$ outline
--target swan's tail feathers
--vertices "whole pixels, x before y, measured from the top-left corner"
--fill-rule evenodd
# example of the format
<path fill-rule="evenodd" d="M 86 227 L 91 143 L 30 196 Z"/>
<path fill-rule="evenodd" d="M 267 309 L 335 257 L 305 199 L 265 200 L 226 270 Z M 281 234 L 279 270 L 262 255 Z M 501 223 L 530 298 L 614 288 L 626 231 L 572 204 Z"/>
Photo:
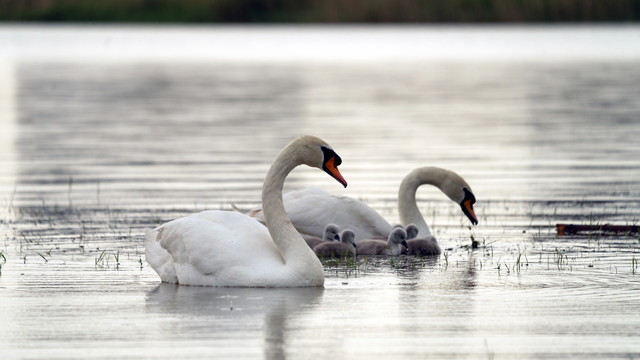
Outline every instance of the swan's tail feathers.
<path fill-rule="evenodd" d="M 253 218 L 264 225 L 266 224 L 266 221 L 265 221 L 261 206 L 252 210 L 247 213 L 248 216 Z"/>
<path fill-rule="evenodd" d="M 156 236 L 160 229 L 158 228 L 152 229 L 148 228 L 144 230 L 145 234 L 146 241 L 156 241 Z"/>
<path fill-rule="evenodd" d="M 160 240 L 163 228 L 161 227 L 146 232 L 145 253 L 147 261 L 158 274 L 163 282 L 172 283 L 178 283 L 178 280 L 173 259 L 169 252 L 160 245 Z"/>

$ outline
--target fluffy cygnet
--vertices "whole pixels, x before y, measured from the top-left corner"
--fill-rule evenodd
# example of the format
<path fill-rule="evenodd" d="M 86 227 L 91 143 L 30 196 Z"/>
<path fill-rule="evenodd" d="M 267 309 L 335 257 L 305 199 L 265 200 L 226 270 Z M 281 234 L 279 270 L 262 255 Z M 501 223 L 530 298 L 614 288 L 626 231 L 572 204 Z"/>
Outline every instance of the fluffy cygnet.
<path fill-rule="evenodd" d="M 308 246 L 312 249 L 323 242 L 333 242 L 331 241 L 340 242 L 339 228 L 337 225 L 333 224 L 326 225 L 323 235 L 323 238 L 316 237 L 311 235 L 303 236 Z"/>
<path fill-rule="evenodd" d="M 426 256 L 439 255 L 441 254 L 441 249 L 436 240 L 434 236 L 430 235 L 423 238 L 416 238 L 407 240 L 407 248 L 406 253 L 410 255 Z"/>
<path fill-rule="evenodd" d="M 318 257 L 337 257 L 356 256 L 356 245 L 354 241 L 355 235 L 353 231 L 346 229 L 348 230 L 344 230 L 340 236 L 340 242 L 333 241 L 331 242 L 323 242 L 313 248 L 314 251 Z"/>
<path fill-rule="evenodd" d="M 377 255 L 396 256 L 402 252 L 401 244 L 407 246 L 406 240 L 407 234 L 405 230 L 401 227 L 396 227 L 390 234 L 387 241 L 372 239 L 366 239 L 358 242 L 358 255 Z"/>
<path fill-rule="evenodd" d="M 410 224 L 406 227 L 407 239 L 408 240 L 413 239 L 417 237 L 419 231 L 418 227 L 414 224 Z"/>

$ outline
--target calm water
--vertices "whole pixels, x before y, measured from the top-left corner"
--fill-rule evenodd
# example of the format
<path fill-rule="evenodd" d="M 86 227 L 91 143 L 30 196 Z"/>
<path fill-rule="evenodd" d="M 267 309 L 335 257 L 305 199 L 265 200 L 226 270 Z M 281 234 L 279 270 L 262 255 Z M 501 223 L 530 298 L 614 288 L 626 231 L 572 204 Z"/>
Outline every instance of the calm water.
<path fill-rule="evenodd" d="M 46 27 L 2 26 L 0 36 L 0 358 L 277 358 L 449 358 L 453 359 L 640 358 L 640 267 L 640 235 L 555 237 L 555 223 L 638 225 L 640 216 L 640 26 L 575 27 L 312 28 L 192 28 Z M 206 209 L 249 209 L 259 202 L 262 179 L 274 155 L 292 138 L 305 132 L 326 139 L 343 158 L 342 172 L 349 183 L 347 190 L 316 169 L 298 168 L 289 176 L 285 191 L 312 185 L 365 200 L 392 222 L 397 222 L 396 193 L 400 179 L 414 167 L 432 165 L 449 168 L 463 175 L 474 189 L 480 225 L 471 229 L 458 207 L 433 188 L 419 190 L 420 208 L 446 251 L 437 259 L 360 260 L 355 266 L 325 262 L 327 281 L 324 289 L 222 289 L 162 285 L 144 259 L 143 231 L 171 219 Z M 468 249 L 472 238 L 481 241 L 479 250 Z"/>

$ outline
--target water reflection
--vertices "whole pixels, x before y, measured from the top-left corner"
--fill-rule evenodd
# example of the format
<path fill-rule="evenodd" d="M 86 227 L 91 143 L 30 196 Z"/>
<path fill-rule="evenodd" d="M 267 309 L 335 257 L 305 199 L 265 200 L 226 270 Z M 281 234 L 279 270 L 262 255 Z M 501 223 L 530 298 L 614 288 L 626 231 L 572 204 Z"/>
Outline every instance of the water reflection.
<path fill-rule="evenodd" d="M 16 154 L 15 150 L 16 126 L 16 112 L 17 112 L 15 95 L 16 89 L 16 85 L 15 72 L 13 63 L 7 62 L 3 62 L 0 58 L 0 170 L 0 211 L 0 221 L 4 221 L 9 222 L 13 220 L 13 211 L 14 191 L 17 185 L 16 180 Z M 1 227 L 0 232 L 8 231 Z M 12 237 L 13 236 L 7 233 L 7 236 Z"/>
<path fill-rule="evenodd" d="M 192 333 L 195 329 L 200 336 L 212 340 L 223 339 L 230 344 L 245 344 L 252 339 L 262 338 L 264 357 L 270 359 L 285 359 L 287 345 L 296 335 L 296 331 L 289 324 L 298 318 L 309 315 L 322 301 L 324 288 L 294 288 L 274 289 L 252 288 L 222 288 L 179 286 L 171 284 L 162 284 L 146 295 L 146 311 L 155 315 L 160 315 L 170 320 L 159 331 L 159 336 L 175 340 L 184 329 Z"/>
<path fill-rule="evenodd" d="M 0 280 L 55 276 L 61 287 L 52 298 L 47 284 L 5 290 L 27 316 L 10 318 L 1 348 L 14 346 L 42 351 L 32 357 L 51 358 L 51 347 L 59 349 L 60 357 L 86 357 L 87 348 L 95 349 L 91 356 L 190 358 L 283 358 L 291 354 L 321 358 L 372 358 L 378 356 L 405 358 L 491 358 L 488 348 L 502 358 L 583 357 L 637 357 L 640 316 L 637 305 L 638 238 L 592 240 L 554 237 L 554 223 L 591 221 L 634 224 L 640 215 L 640 141 L 639 62 L 621 62 L 619 53 L 598 52 L 609 60 L 550 63 L 531 58 L 513 63 L 474 62 L 358 63 L 230 63 L 46 62 L 47 56 L 0 68 L 0 108 L 0 136 L 12 139 L 0 142 L 0 191 L 11 193 L 17 182 L 14 222 L 0 228 L 16 232 L 16 246 L 8 239 L 2 249 L 9 259 Z M 464 175 L 476 192 L 481 225 L 469 231 L 458 207 L 433 188 L 420 189 L 420 207 L 444 247 L 452 249 L 448 258 L 401 269 L 387 263 L 355 275 L 349 270 L 326 267 L 327 289 L 219 289 L 162 285 L 148 294 L 144 293 L 158 278 L 144 263 L 142 233 L 152 225 L 204 209 L 250 208 L 259 201 L 263 176 L 276 153 L 292 138 L 302 133 L 313 133 L 330 142 L 343 157 L 343 173 L 351 185 L 344 191 L 312 169 L 297 168 L 287 181 L 285 191 L 312 185 L 365 200 L 392 222 L 397 221 L 397 186 L 408 170 L 425 165 L 448 167 Z M 123 270 L 135 266 L 135 272 L 98 271 L 97 260 L 104 249 L 109 260 L 119 255 Z M 470 231 L 492 251 L 469 253 L 458 245 L 469 243 Z M 517 273 L 512 269 L 521 250 L 529 266 Z M 73 250 L 86 256 L 75 266 L 64 251 Z M 39 265 L 23 276 L 16 265 Z M 109 284 L 104 280 L 116 274 L 121 281 Z M 142 284 L 130 281 L 142 270 Z M 481 36 L 483 29 L 471 27 L 468 31 Z M 208 49 L 207 43 L 195 41 L 196 48 Z M 59 343 L 42 343 L 54 334 Z M 74 273 L 93 286 L 74 280 Z M 130 340 L 142 335 L 141 345 Z"/>

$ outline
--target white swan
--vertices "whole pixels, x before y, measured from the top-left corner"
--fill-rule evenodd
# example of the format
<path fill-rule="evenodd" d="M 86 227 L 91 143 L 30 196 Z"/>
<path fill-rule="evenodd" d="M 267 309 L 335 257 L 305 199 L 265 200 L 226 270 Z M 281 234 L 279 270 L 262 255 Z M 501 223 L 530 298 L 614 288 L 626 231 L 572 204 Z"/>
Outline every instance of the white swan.
<path fill-rule="evenodd" d="M 356 242 L 366 239 L 387 239 L 392 230 L 392 226 L 380 215 L 370 207 L 358 200 L 345 196 L 333 195 L 316 188 L 308 188 L 301 190 L 289 192 L 284 195 L 284 202 L 286 210 L 294 225 L 301 233 L 317 236 L 321 236 L 326 223 L 335 223 L 341 228 L 351 228 L 357 235 Z M 434 185 L 452 200 L 461 206 L 463 212 L 474 225 L 478 223 L 473 208 L 475 198 L 470 187 L 464 179 L 453 171 L 435 167 L 421 167 L 412 171 L 403 179 L 399 188 L 398 199 L 398 209 L 401 223 L 405 226 L 412 223 L 416 224 L 422 236 L 430 235 L 431 232 L 418 208 L 416 201 L 416 192 L 419 186 L 426 184 Z M 260 205 L 248 214 L 260 221 L 265 221 Z"/>
<path fill-rule="evenodd" d="M 346 182 L 336 167 L 342 163 L 340 157 L 321 139 L 310 136 L 300 136 L 287 145 L 276 157 L 265 178 L 262 194 L 266 227 L 250 217 L 233 211 L 208 211 L 177 219 L 162 225 L 147 234 L 146 251 L 147 261 L 158 274 L 163 282 L 207 286 L 252 287 L 285 287 L 324 286 L 324 274 L 322 265 L 294 227 L 286 214 L 282 199 L 282 188 L 286 177 L 293 168 L 302 164 L 322 169 L 346 187 Z"/>
<path fill-rule="evenodd" d="M 397 227 L 392 230 L 387 241 L 375 239 L 368 239 L 360 240 L 357 244 L 357 249 L 358 255 L 374 255 L 397 256 L 402 253 L 403 249 L 401 245 L 407 246 L 406 240 L 407 234 L 402 227 Z"/>
<path fill-rule="evenodd" d="M 309 235 L 303 235 L 303 237 L 308 246 L 312 249 L 323 242 L 335 242 L 333 241 L 339 242 L 340 240 L 339 229 L 337 225 L 333 224 L 327 224 L 324 231 L 322 238 L 317 237 Z"/>
<path fill-rule="evenodd" d="M 324 242 L 316 246 L 313 250 L 317 257 L 321 257 L 328 258 L 335 257 L 340 258 L 348 256 L 357 256 L 357 249 L 354 241 L 355 237 L 354 231 L 348 229 L 343 231 L 340 235 L 340 242 Z"/>

